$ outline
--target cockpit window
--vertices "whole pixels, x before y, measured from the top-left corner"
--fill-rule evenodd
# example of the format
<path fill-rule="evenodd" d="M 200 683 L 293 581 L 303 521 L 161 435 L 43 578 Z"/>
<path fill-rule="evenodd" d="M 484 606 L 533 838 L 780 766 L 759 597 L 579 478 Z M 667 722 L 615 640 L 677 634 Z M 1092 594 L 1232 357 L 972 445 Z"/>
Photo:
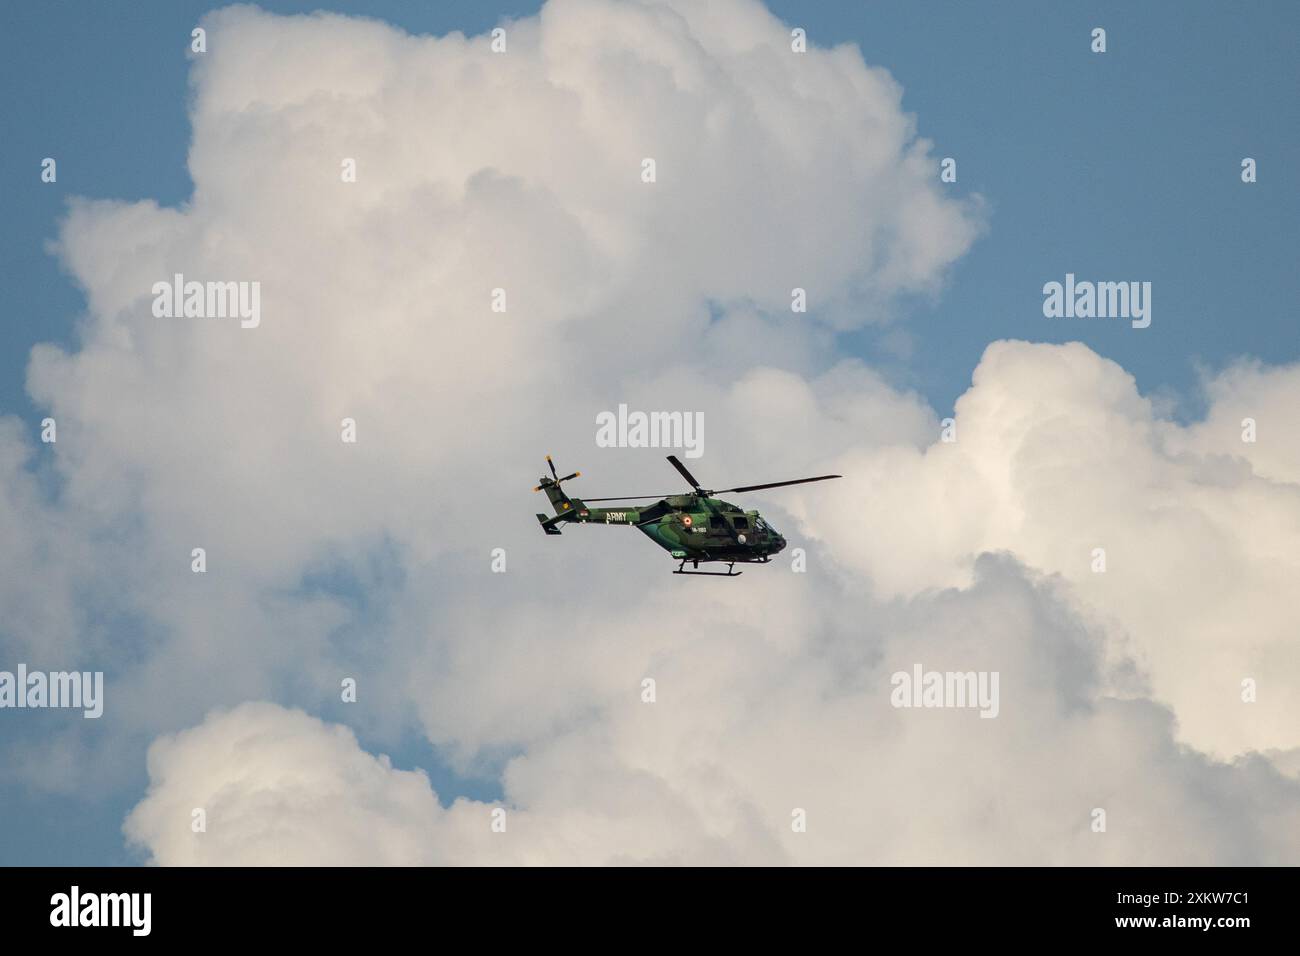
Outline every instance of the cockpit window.
<path fill-rule="evenodd" d="M 736 516 L 734 519 L 734 524 L 737 529 L 748 529 L 749 525 L 748 518 L 744 516 Z"/>
<path fill-rule="evenodd" d="M 761 517 L 756 517 L 754 523 L 756 529 L 761 530 L 766 530 L 767 526 L 764 521 Z"/>

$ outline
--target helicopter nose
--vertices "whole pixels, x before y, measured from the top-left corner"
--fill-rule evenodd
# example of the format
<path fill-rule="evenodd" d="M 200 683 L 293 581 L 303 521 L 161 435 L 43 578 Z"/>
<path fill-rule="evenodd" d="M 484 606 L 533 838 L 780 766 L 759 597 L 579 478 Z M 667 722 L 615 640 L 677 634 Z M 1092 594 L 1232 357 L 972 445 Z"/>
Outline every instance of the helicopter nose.
<path fill-rule="evenodd" d="M 775 538 L 775 543 L 772 549 L 772 553 L 778 553 L 786 547 L 786 539 L 782 536 L 776 533 Z"/>

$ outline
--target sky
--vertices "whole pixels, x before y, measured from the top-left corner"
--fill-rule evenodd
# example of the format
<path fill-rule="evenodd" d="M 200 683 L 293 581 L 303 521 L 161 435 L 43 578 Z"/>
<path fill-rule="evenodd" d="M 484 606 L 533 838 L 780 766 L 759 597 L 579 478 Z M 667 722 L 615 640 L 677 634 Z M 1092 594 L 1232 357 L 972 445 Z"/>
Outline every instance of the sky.
<path fill-rule="evenodd" d="M 1095 4 L 1046 10 L 1034 3 L 812 3 L 775 4 L 770 9 L 820 45 L 857 44 L 869 63 L 887 68 L 903 88 L 903 105 L 939 155 L 958 159 L 957 194 L 980 193 L 989 201 L 988 230 L 946 279 L 942 295 L 907 304 L 907 342 L 877 334 L 847 337 L 843 349 L 881 362 L 900 383 L 918 389 L 936 406 L 949 405 L 968 386 L 970 371 L 990 338 L 1017 337 L 1056 342 L 1080 340 L 1131 370 L 1145 392 L 1165 393 L 1184 417 L 1200 415 L 1199 373 L 1245 355 L 1290 362 L 1300 354 L 1300 336 L 1284 305 L 1300 298 L 1300 278 L 1290 266 L 1300 199 L 1285 175 L 1285 158 L 1300 150 L 1300 70 L 1292 51 L 1300 13 L 1289 3 L 1248 3 L 1233 11 L 1212 3 Z M 4 243 L 6 298 L 15 307 L 4 328 L 2 407 L 30 416 L 35 412 L 23 388 L 27 351 L 38 341 L 71 342 L 83 298 L 45 249 L 70 194 L 180 204 L 189 197 L 186 38 L 208 3 L 9 5 L 2 44 L 6 115 Z M 1038 308 L 1041 285 L 1070 271 L 1079 276 L 1140 277 L 1159 284 L 1161 321 L 1138 337 L 1104 325 L 1047 324 Z M 482 33 L 504 19 L 536 12 L 538 4 L 378 3 L 264 3 L 261 8 L 286 15 L 320 9 L 371 16 L 415 33 Z M 27 173 L 37 154 L 71 157 L 54 189 Z M 1098 25 L 1107 27 L 1110 47 L 1103 57 L 1069 39 Z M 1260 162 L 1259 182 L 1243 190 L 1238 166 L 1245 155 Z M 919 360 L 898 360 L 899 348 Z"/>
<path fill-rule="evenodd" d="M 1256 862 L 1286 860 L 1269 832 L 1298 833 L 1296 615 L 1280 606 L 1298 552 L 1296 192 L 1286 174 L 1299 137 L 1294 4 L 836 4 L 626 4 L 573 1 L 540 5 L 267 3 L 223 12 L 204 3 L 7 6 L 2 14 L 4 323 L 0 323 L 0 488 L 4 488 L 0 663 L 107 670 L 110 699 L 101 723 L 3 711 L 0 862 Z M 618 405 L 702 410 L 708 421 L 705 485 L 840 471 L 841 486 L 753 500 L 813 559 L 807 577 L 775 566 L 682 599 L 650 545 L 590 528 L 543 540 L 527 497 L 546 452 L 584 475 L 584 495 L 672 488 L 660 451 L 595 447 L 590 417 Z M 999 719 L 956 725 L 888 706 L 888 675 L 928 656 L 1002 672 L 1008 700 Z M 263 281 L 266 328 L 242 330 L 151 317 L 148 286 L 181 270 Z M 1070 273 L 1082 280 L 1150 282 L 1153 322 L 1045 317 L 1042 287 Z M 1065 740 L 1087 756 L 1052 789 L 1035 782 Z M 842 827 L 790 834 L 789 809 L 810 803 Z M 478 313 L 488 289 L 505 284 L 513 297 L 507 323 Z M 659 155 L 658 193 L 618 171 Z M 501 24 L 513 44 L 497 74 L 484 33 Z M 508 807 L 518 838 L 491 842 L 490 808 Z M 638 689 L 650 670 L 667 693 L 650 721 Z M 338 194 L 338 159 L 357 152 L 360 174 L 352 193 Z M 188 817 L 203 798 L 226 800 L 200 837 Z M 1097 841 L 1087 823 L 1098 805 L 1116 810 L 1116 831 Z M 345 414 L 361 423 L 356 455 L 334 433 Z M 967 797 L 947 794 L 943 765 L 973 781 Z M 1263 699 L 1243 706 L 1237 684 L 1262 674 Z M 189 549 L 203 541 L 214 570 L 193 575 Z M 807 60 L 790 60 L 790 28 L 807 30 Z M 190 29 L 204 22 L 211 52 L 189 54 Z M 338 700 L 340 675 L 359 678 L 359 703 Z M 787 311 L 794 285 L 809 288 L 808 316 Z M 1010 767 L 1013 797 L 988 779 L 991 766 Z M 494 576 L 485 555 L 499 543 L 511 570 Z M 318 9 L 370 19 L 277 19 Z M 1243 415 L 1260 421 L 1260 441 L 1240 441 Z M 58 419 L 59 442 L 40 442 L 42 418 Z M 1082 828 L 1052 815 L 1075 799 Z M 939 181 L 941 158 L 956 159 L 957 182 Z M 1258 182 L 1241 181 L 1242 157 L 1257 160 Z M 1093 548 L 1104 544 L 1113 565 L 1099 576 Z M 57 159 L 57 183 L 40 181 L 45 156 Z M 955 415 L 958 442 L 938 438 Z"/>

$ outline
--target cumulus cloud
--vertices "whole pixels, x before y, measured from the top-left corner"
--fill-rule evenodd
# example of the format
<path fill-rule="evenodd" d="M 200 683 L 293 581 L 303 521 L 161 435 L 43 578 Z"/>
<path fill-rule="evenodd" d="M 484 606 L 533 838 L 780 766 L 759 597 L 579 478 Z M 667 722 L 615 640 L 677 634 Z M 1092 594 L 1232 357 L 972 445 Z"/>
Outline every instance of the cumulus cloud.
<path fill-rule="evenodd" d="M 60 422 L 47 490 L 15 425 L 0 428 L 0 522 L 18 544 L 0 560 L 28 568 L 41 589 L 0 591 L 15 613 L 0 642 L 110 672 L 102 726 L 58 737 L 58 772 L 21 750 L 25 779 L 53 789 L 124 787 L 150 739 L 150 788 L 126 829 L 156 862 L 1253 862 L 1284 859 L 1299 800 L 1288 768 L 1296 723 L 1295 621 L 1277 599 L 1297 560 L 1296 465 L 1284 421 L 1298 372 L 1244 367 L 1207 383 L 1212 411 L 1191 428 L 1162 419 L 1124 371 L 1083 347 L 994 343 L 956 409 L 958 442 L 942 443 L 934 410 L 834 347 L 840 329 L 893 320 L 898 297 L 934 292 L 980 230 L 980 204 L 945 195 L 894 80 L 850 47 L 791 54 L 788 29 L 755 3 L 551 1 L 537 17 L 507 23 L 508 53 L 492 54 L 487 37 L 414 37 L 376 22 L 326 15 L 281 18 L 239 6 L 206 17 L 209 50 L 193 64 L 192 200 L 180 208 L 80 200 L 69 209 L 58 250 L 89 301 L 79 349 L 35 348 L 28 389 Z M 845 480 L 752 499 L 809 556 L 807 575 L 774 564 L 716 589 L 667 576 L 664 555 L 614 529 L 579 528 L 551 540 L 532 524 L 528 492 L 546 451 L 583 472 L 582 494 L 675 492 L 679 480 L 656 453 L 594 448 L 594 416 L 619 405 L 704 411 L 707 454 L 693 470 L 714 486 L 837 471 Z M 370 745 L 416 726 L 460 771 L 501 777 L 510 830 L 491 834 L 485 804 L 440 805 L 425 779 L 369 755 L 349 731 L 307 713 L 347 720 Z M 889 675 L 913 665 L 1004 674 L 1000 716 L 890 708 Z M 190 279 L 261 281 L 262 321 L 154 318 L 149 290 L 178 272 Z M 1253 411 L 1261 442 L 1238 448 L 1223 428 Z M 338 705 L 341 678 L 358 679 L 358 703 Z M 1259 702 L 1241 703 L 1240 680 L 1258 676 Z M 791 288 L 807 289 L 811 312 L 790 312 Z M 208 808 L 208 833 L 190 832 L 190 809 Z M 491 548 L 507 549 L 508 573 L 490 573 Z M 808 833 L 790 831 L 792 808 L 809 810 Z M 342 418 L 357 420 L 357 444 L 339 442 Z M 207 549 L 208 572 L 190 572 L 192 548 Z M 1107 573 L 1091 572 L 1092 548 L 1107 548 Z M 1088 829 L 1097 807 L 1110 814 L 1105 835 Z M 640 700 L 644 678 L 658 680 L 658 702 Z"/>
<path fill-rule="evenodd" d="M 756 4 L 616 4 L 566 0 L 508 26 L 509 53 L 492 54 L 486 37 L 413 37 L 382 24 L 328 15 L 282 18 L 238 6 L 205 19 L 212 43 L 194 62 L 192 200 L 177 210 L 146 203 L 75 201 L 60 232 L 60 256 L 89 299 L 80 349 L 37 346 L 30 362 L 28 389 L 61 423 L 54 459 L 59 499 L 29 517 L 28 526 L 74 524 L 72 539 L 102 544 L 81 576 L 57 570 L 64 547 L 39 548 L 55 606 L 73 606 L 90 589 L 101 620 L 127 621 L 134 652 L 105 644 L 78 650 L 116 664 L 120 700 L 145 701 L 134 727 L 197 720 L 211 705 L 267 695 L 288 670 L 310 695 L 337 683 L 337 648 L 326 636 L 357 610 L 307 581 L 362 573 L 379 555 L 410 575 L 445 576 L 444 563 L 483 554 L 483 542 L 513 545 L 521 529 L 514 509 L 453 507 L 468 488 L 484 503 L 513 502 L 547 448 L 590 448 L 593 414 L 628 399 L 659 407 L 671 382 L 746 374 L 761 355 L 810 373 L 826 362 L 832 326 L 881 319 L 893 295 L 933 288 L 978 229 L 974 208 L 941 196 L 894 81 L 849 47 L 791 54 L 787 29 Z M 151 314 L 151 287 L 179 273 L 190 279 L 260 281 L 263 319 L 255 331 L 225 319 L 158 319 Z M 789 312 L 791 287 L 806 288 L 817 320 Z M 637 475 L 628 459 L 609 454 L 611 482 Z M 192 548 L 207 550 L 208 576 L 189 574 Z M 358 421 L 358 445 L 338 441 L 343 417 Z M 214 658 L 245 665 L 213 682 Z M 505 289 L 508 313 L 490 311 L 492 289 Z M 643 158 L 657 160 L 657 182 L 641 182 Z M 342 181 L 343 160 L 357 161 L 357 182 Z M 34 641 L 43 624 L 13 638 Z"/>
<path fill-rule="evenodd" d="M 1070 583 L 1077 605 L 1106 620 L 1115 637 L 1149 676 L 1153 693 L 1178 713 L 1181 738 L 1218 755 L 1294 747 L 1300 719 L 1300 657 L 1294 652 L 1300 609 L 1281 598 L 1300 570 L 1300 484 L 1287 478 L 1294 451 L 1290 408 L 1300 369 L 1231 370 L 1210 384 L 1211 412 L 1205 421 L 1187 429 L 1161 417 L 1123 369 L 1077 343 L 1061 347 L 1001 341 L 990 346 L 974 375 L 972 388 L 956 403 L 956 442 L 935 442 L 923 448 L 857 449 L 835 462 L 852 479 L 807 498 L 807 518 L 847 566 L 866 575 L 881 593 L 903 595 L 969 581 L 977 554 L 1009 550 L 1033 567 L 1059 574 Z M 1241 418 L 1245 407 L 1253 408 L 1267 430 L 1256 442 L 1242 442 Z M 1250 706 L 1242 706 L 1244 680 L 1269 688 Z M 853 523 L 838 517 L 864 500 Z"/>
<path fill-rule="evenodd" d="M 1300 406 L 1300 374 L 1295 366 L 1267 367 L 1256 361 L 1241 361 L 1217 374 L 1205 376 L 1205 389 L 1210 405 L 1208 417 L 1178 435 L 1174 450 L 1190 452 L 1222 461 L 1225 469 L 1235 462 L 1248 462 L 1255 475 L 1277 483 L 1300 484 L 1300 421 L 1289 411 Z"/>
<path fill-rule="evenodd" d="M 124 829 L 131 840 L 148 846 L 154 860 L 173 865 L 219 865 L 237 862 L 253 865 L 416 865 L 434 861 L 436 844 L 431 838 L 442 810 L 424 774 L 394 769 L 386 756 L 373 757 L 360 750 L 350 729 L 324 723 L 306 714 L 263 703 L 250 703 L 213 715 L 200 727 L 157 740 L 149 750 L 150 791 L 128 818 Z"/>
<path fill-rule="evenodd" d="M 1221 764 L 1176 744 L 1172 712 L 1146 698 L 1103 695 L 1103 636 L 1081 624 L 1060 598 L 1061 583 L 1034 579 L 1008 557 L 980 559 L 972 586 L 881 606 L 837 592 L 834 606 L 779 588 L 811 620 L 781 643 L 764 624 L 706 605 L 688 639 L 671 640 L 647 628 L 616 635 L 641 639 L 629 652 L 602 662 L 608 692 L 595 718 L 544 730 L 504 771 L 505 832 L 492 832 L 490 806 L 465 800 L 441 811 L 425 780 L 362 753 L 350 732 L 271 705 L 248 705 L 151 748 L 149 794 L 127 822 L 127 832 L 163 864 L 276 861 L 606 864 L 614 863 L 1185 864 L 1288 862 L 1293 850 L 1275 837 L 1300 827 L 1300 786 L 1259 756 Z M 891 674 L 917 665 L 999 672 L 1001 707 L 989 721 L 970 710 L 913 711 L 890 706 Z M 189 806 L 209 807 L 209 831 L 192 835 L 187 823 Z M 533 667 L 535 694 L 556 693 L 553 670 Z M 656 680 L 656 701 L 643 701 L 638 680 L 644 673 Z M 649 599 L 635 608 L 637 620 L 654 616 Z M 799 811 L 807 820 L 806 833 L 790 826 Z M 1105 812 L 1103 832 L 1092 829 L 1099 810 Z M 462 674 L 482 688 L 482 674 Z"/>

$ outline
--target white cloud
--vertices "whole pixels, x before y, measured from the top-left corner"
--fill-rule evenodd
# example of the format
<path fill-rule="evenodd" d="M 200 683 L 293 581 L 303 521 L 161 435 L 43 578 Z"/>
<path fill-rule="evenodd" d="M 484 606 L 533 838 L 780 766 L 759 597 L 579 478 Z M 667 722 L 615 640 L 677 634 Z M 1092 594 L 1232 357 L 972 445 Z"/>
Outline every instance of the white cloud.
<path fill-rule="evenodd" d="M 230 711 L 215 713 L 202 726 L 156 741 L 149 750 L 150 791 L 130 815 L 124 829 L 132 842 L 148 846 L 153 861 L 169 865 L 285 864 L 320 865 L 415 865 L 436 862 L 436 847 L 432 837 L 442 811 L 424 774 L 394 769 L 386 756 L 373 757 L 361 751 L 351 730 L 266 703 L 248 703 Z"/>
<path fill-rule="evenodd" d="M 1208 864 L 1288 862 L 1294 848 L 1276 837 L 1300 827 L 1300 782 L 1284 777 L 1263 757 L 1219 764 L 1175 744 L 1173 715 L 1147 699 L 1104 696 L 1101 635 L 1080 624 L 1059 597 L 1060 584 L 1031 581 L 1011 559 L 986 557 L 972 587 L 882 606 L 852 598 L 823 580 L 808 594 L 787 575 L 774 582 L 780 598 L 797 605 L 806 626 L 782 636 L 779 628 L 706 603 L 690 622 L 689 636 L 674 636 L 671 627 L 624 626 L 550 646 L 550 656 L 573 662 L 611 638 L 627 649 L 588 668 L 605 676 L 603 700 L 583 694 L 587 714 L 529 734 L 527 752 L 509 761 L 504 775 L 507 830 L 492 834 L 488 806 L 463 800 L 443 813 L 420 776 L 399 773 L 359 751 L 349 731 L 267 705 L 248 706 L 155 746 L 150 758 L 151 792 L 128 822 L 128 832 L 162 863 L 251 863 L 280 860 L 476 863 L 693 863 Z M 997 718 L 984 720 L 973 710 L 909 710 L 890 707 L 890 674 L 918 663 L 936 670 L 997 670 L 1001 703 Z M 497 665 L 538 698 L 569 699 L 572 688 L 536 657 L 514 662 L 525 642 L 512 636 L 496 644 Z M 185 807 L 212 806 L 208 834 L 187 833 Z M 485 673 L 461 668 L 450 682 L 485 688 Z M 641 701 L 641 676 L 657 680 L 657 702 Z M 795 833 L 789 825 L 796 807 L 807 812 L 807 833 Z M 538 705 L 518 692 L 512 709 L 537 716 Z M 635 604 L 637 623 L 654 617 L 650 596 Z M 1105 811 L 1106 832 L 1091 830 L 1096 809 Z"/>
<path fill-rule="evenodd" d="M 1235 370 L 1210 384 L 1211 411 L 1204 423 L 1186 429 L 1158 416 L 1124 370 L 1076 343 L 1059 347 L 999 341 L 990 345 L 956 411 L 957 442 L 923 448 L 859 449 L 844 456 L 837 466 L 852 478 L 807 499 L 807 519 L 844 563 L 869 578 L 883 594 L 905 594 L 968 582 L 976 554 L 1009 550 L 1031 566 L 1063 576 L 1080 606 L 1105 619 L 1114 635 L 1149 675 L 1156 698 L 1174 706 L 1183 740 L 1220 755 L 1295 746 L 1300 717 L 1300 657 L 1294 653 L 1300 610 L 1282 597 L 1300 569 L 1300 484 L 1287 480 L 1290 451 L 1285 439 L 1300 368 L 1247 375 Z M 1266 443 L 1242 444 L 1239 409 L 1247 404 L 1271 430 Z M 1242 680 L 1254 679 L 1261 689 L 1256 704 L 1242 704 Z M 1093 571 L 1096 548 L 1105 548 L 1106 573 Z"/>
<path fill-rule="evenodd" d="M 193 722 L 211 705 L 269 693 L 273 672 L 298 666 L 318 694 L 336 682 L 324 633 L 347 611 L 327 594 L 304 600 L 298 590 L 305 572 L 365 561 L 385 547 L 435 577 L 431 562 L 450 562 L 525 532 L 506 503 L 529 485 L 543 450 L 590 449 L 594 413 L 638 394 L 657 406 L 663 382 L 742 376 L 763 356 L 815 373 L 832 341 L 789 310 L 790 287 L 806 287 L 815 311 L 841 325 L 850 319 L 834 305 L 933 287 L 976 231 L 970 211 L 940 195 L 934 174 L 908 159 L 917 149 L 894 82 L 850 49 L 790 54 L 786 29 L 755 4 L 719 7 L 559 2 L 509 27 L 509 54 L 491 54 L 486 37 L 411 37 L 381 24 L 325 15 L 281 19 L 241 6 L 208 17 L 209 52 L 194 59 L 192 202 L 173 210 L 146 203 L 76 201 L 60 234 L 60 255 L 91 303 L 80 350 L 38 346 L 31 359 L 29 390 L 60 421 L 61 441 L 51 450 L 62 487 L 56 506 L 30 523 L 74 526 L 69 539 L 99 542 L 75 585 L 96 595 L 100 619 L 141 620 L 148 653 L 130 654 L 116 676 L 119 697 L 150 702 L 135 726 Z M 172 275 L 262 282 L 262 326 L 246 331 L 233 321 L 153 318 L 149 289 Z M 614 453 L 604 474 L 626 486 L 637 472 Z M 649 152 L 659 160 L 659 182 L 640 182 L 640 160 Z M 192 548 L 207 549 L 208 576 L 189 574 Z M 245 663 L 222 681 L 212 681 L 214 658 Z M 340 443 L 341 418 L 358 421 L 359 444 Z M 489 292 L 506 287 L 510 312 L 491 313 Z M 358 159 L 358 182 L 341 182 L 342 158 Z M 79 596 L 69 583 L 51 601 L 72 606 Z M 466 491 L 493 506 L 464 508 Z"/>
<path fill-rule="evenodd" d="M 1300 422 L 1291 411 L 1300 406 L 1300 367 L 1290 366 L 1267 368 L 1256 362 L 1239 362 L 1215 376 L 1206 375 L 1205 389 L 1211 404 L 1206 420 L 1189 429 L 1175 448 L 1207 456 L 1221 456 L 1224 470 L 1245 459 L 1257 475 L 1275 482 L 1300 484 Z M 1251 430 L 1246 420 L 1253 422 L 1254 441 L 1243 440 Z"/>

